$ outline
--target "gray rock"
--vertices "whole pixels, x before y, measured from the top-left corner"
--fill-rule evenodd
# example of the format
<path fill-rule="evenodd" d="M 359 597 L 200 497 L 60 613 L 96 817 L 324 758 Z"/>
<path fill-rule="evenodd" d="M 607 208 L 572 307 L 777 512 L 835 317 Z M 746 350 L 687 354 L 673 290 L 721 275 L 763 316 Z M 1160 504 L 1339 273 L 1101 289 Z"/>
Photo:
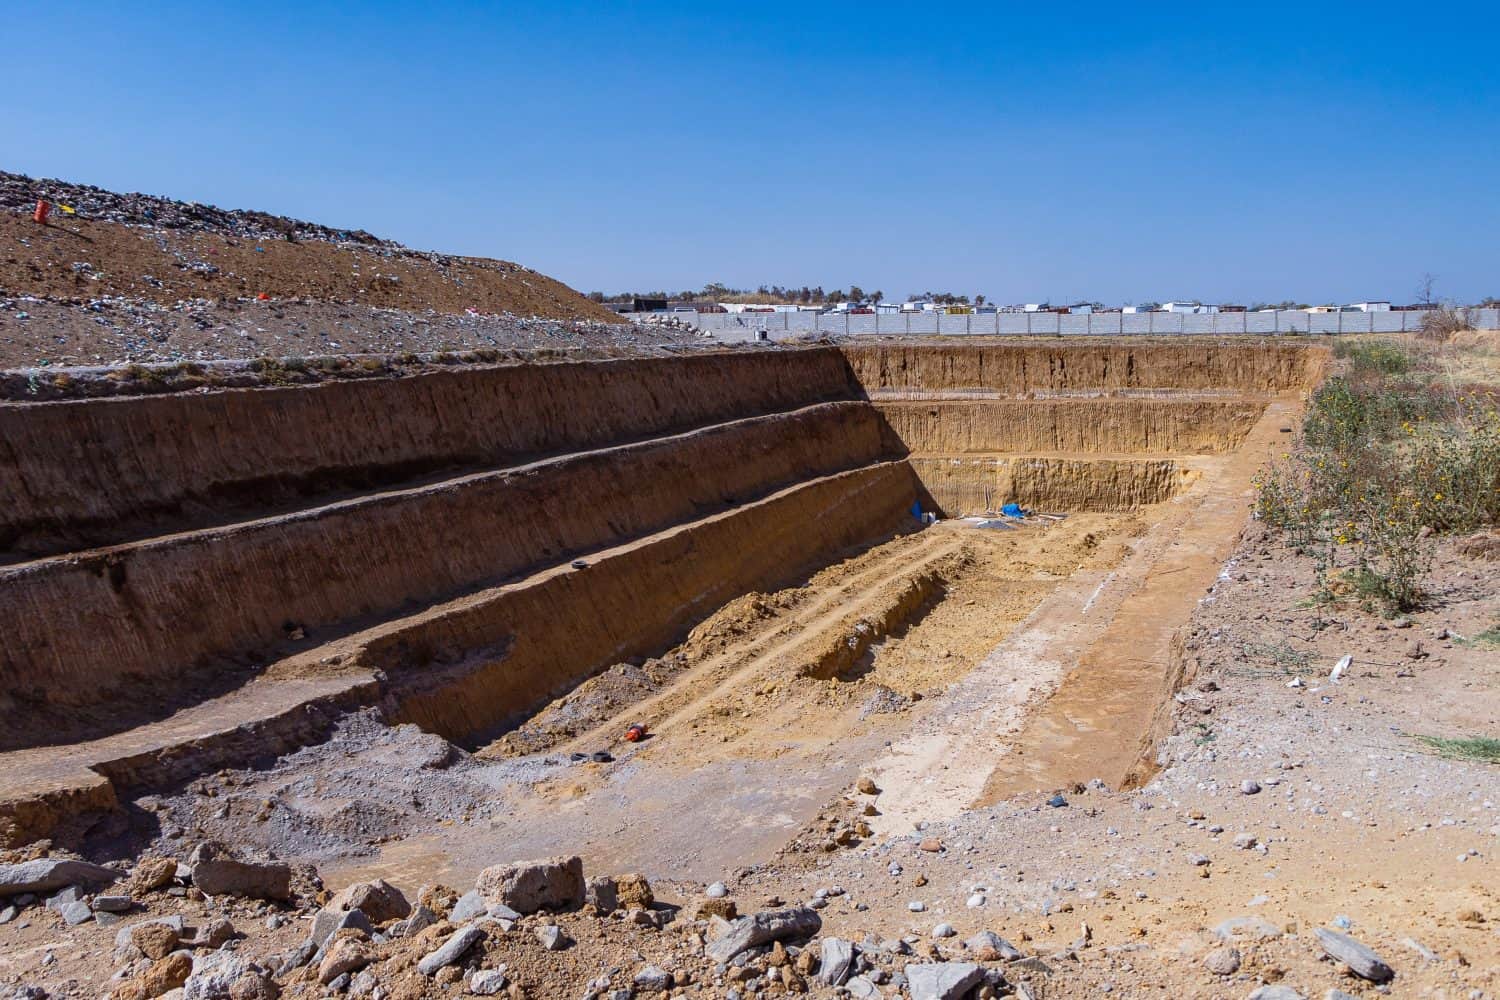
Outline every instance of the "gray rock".
<path fill-rule="evenodd" d="M 562 910 L 582 905 L 585 900 L 585 886 L 581 859 L 576 856 L 493 866 L 481 872 L 475 886 L 488 902 L 506 905 L 523 914 L 533 913 L 543 909 Z"/>
<path fill-rule="evenodd" d="M 360 910 L 375 924 L 382 924 L 395 919 L 406 918 L 411 912 L 412 908 L 410 903 L 399 889 L 382 879 L 377 879 L 371 882 L 354 883 L 340 892 L 330 904 L 331 908 L 345 910 Z"/>
<path fill-rule="evenodd" d="M 1258 794 L 1262 789 L 1260 783 L 1252 779 L 1247 779 L 1241 782 L 1240 791 L 1246 796 Z"/>
<path fill-rule="evenodd" d="M 66 904 L 59 912 L 67 926 L 77 926 L 93 918 L 93 912 L 88 903 L 81 900 Z"/>
<path fill-rule="evenodd" d="M 595 876 L 586 881 L 585 900 L 601 914 L 608 914 L 619 908 L 618 885 L 615 879 L 609 876 Z"/>
<path fill-rule="evenodd" d="M 230 950 L 217 950 L 193 958 L 193 970 L 183 987 L 183 1000 L 249 1000 L 272 1000 L 280 992 L 265 970 Z"/>
<path fill-rule="evenodd" d="M 1376 983 L 1388 982 L 1394 975 L 1394 970 L 1367 946 L 1346 935 L 1323 928 L 1316 928 L 1313 933 L 1326 954 L 1348 966 L 1357 976 Z"/>
<path fill-rule="evenodd" d="M 1337 989 L 1328 989 L 1324 995 L 1324 1000 L 1358 1000 L 1358 998 Z"/>
<path fill-rule="evenodd" d="M 854 951 L 852 943 L 838 938 L 829 937 L 822 940 L 820 956 L 820 964 L 816 979 L 827 986 L 840 986 L 848 978 L 854 958 Z"/>
<path fill-rule="evenodd" d="M 947 938 L 956 936 L 957 932 L 955 928 L 949 923 L 943 922 L 935 926 L 932 931 L 932 937 L 937 938 Z"/>
<path fill-rule="evenodd" d="M 438 922 L 439 916 L 433 911 L 424 905 L 418 904 L 413 910 L 410 916 L 393 924 L 389 931 L 389 937 L 398 938 L 411 936 Z"/>
<path fill-rule="evenodd" d="M 536 937 L 546 951 L 561 951 L 567 946 L 568 940 L 559 926 L 555 925 L 545 925 L 535 929 Z"/>
<path fill-rule="evenodd" d="M 1203 967 L 1211 973 L 1218 976 L 1230 976 L 1239 970 L 1241 963 L 1241 956 L 1238 950 L 1229 946 L 1221 946 L 1210 951 L 1203 959 Z"/>
<path fill-rule="evenodd" d="M 786 909 L 762 912 L 734 920 L 723 937 L 709 944 L 705 952 L 717 962 L 728 962 L 745 949 L 787 938 L 812 937 L 822 928 L 822 921 L 816 911 L 808 907 L 794 907 Z"/>
<path fill-rule="evenodd" d="M 986 930 L 978 933 L 965 942 L 966 947 L 974 953 L 974 957 L 981 961 L 1013 961 L 1023 958 L 1022 952 L 1009 942 L 993 932 Z"/>
<path fill-rule="evenodd" d="M 1248 995 L 1247 1000 L 1305 1000 L 1302 994 L 1291 988 L 1279 985 L 1266 985 L 1258 988 Z"/>
<path fill-rule="evenodd" d="M 44 904 L 46 908 L 60 913 L 66 907 L 81 900 L 84 894 L 79 888 L 70 886 L 48 897 Z"/>
<path fill-rule="evenodd" d="M 1226 941 L 1241 938 L 1256 940 L 1271 940 L 1281 937 L 1283 933 L 1281 928 L 1262 918 L 1251 916 L 1242 916 L 1227 919 L 1216 926 L 1213 930 L 1216 935 Z"/>
<path fill-rule="evenodd" d="M 505 973 L 495 970 L 477 970 L 470 978 L 468 988 L 471 993 L 481 996 L 490 996 L 500 993 L 507 985 Z"/>
<path fill-rule="evenodd" d="M 0 908 L 0 925 L 8 923 L 15 919 L 19 911 L 17 907 L 13 905 L 8 905 Z"/>
<path fill-rule="evenodd" d="M 489 905 L 481 893 L 477 889 L 469 891 L 459 898 L 452 909 L 449 919 L 456 924 L 465 923 L 485 913 L 488 909 Z"/>
<path fill-rule="evenodd" d="M 982 967 L 973 963 L 949 963 L 909 964 L 904 969 L 912 1000 L 958 1000 L 983 981 L 984 975 Z"/>
<path fill-rule="evenodd" d="M 349 928 L 360 930 L 368 935 L 374 935 L 374 928 L 367 916 L 361 910 L 337 910 L 325 908 L 317 912 L 314 918 L 310 938 L 318 948 L 322 948 L 337 931 Z"/>
<path fill-rule="evenodd" d="M 99 895 L 94 898 L 92 905 L 94 910 L 112 913 L 120 913 L 128 911 L 134 904 L 133 898 L 126 895 Z"/>
<path fill-rule="evenodd" d="M 16 864 L 0 865 L 0 898 L 29 893 L 46 893 L 68 886 L 80 885 L 89 886 L 109 884 L 120 879 L 121 874 L 111 869 L 85 862 L 54 858 L 42 858 Z"/>
<path fill-rule="evenodd" d="M 427 976 L 435 975 L 439 969 L 455 963 L 474 945 L 485 936 L 484 929 L 473 926 L 467 926 L 454 933 L 439 947 L 421 959 L 418 964 L 418 971 Z"/>
<path fill-rule="evenodd" d="M 673 982 L 672 974 L 654 965 L 648 965 L 637 972 L 632 980 L 637 988 L 646 992 L 665 992 L 671 989 Z"/>
<path fill-rule="evenodd" d="M 857 1000 L 872 1000 L 881 996 L 879 989 L 871 980 L 863 976 L 855 976 L 844 984 L 846 992 Z"/>
<path fill-rule="evenodd" d="M 705 891 L 705 895 L 709 898 L 723 898 L 727 896 L 728 892 L 727 888 L 723 882 L 716 882 L 709 885 Z"/>
<path fill-rule="evenodd" d="M 291 870 L 289 865 L 277 862 L 263 863 L 241 861 L 226 857 L 213 857 L 194 864 L 192 875 L 193 884 L 207 895 L 229 895 L 271 900 L 286 900 L 291 898 L 290 884 Z"/>

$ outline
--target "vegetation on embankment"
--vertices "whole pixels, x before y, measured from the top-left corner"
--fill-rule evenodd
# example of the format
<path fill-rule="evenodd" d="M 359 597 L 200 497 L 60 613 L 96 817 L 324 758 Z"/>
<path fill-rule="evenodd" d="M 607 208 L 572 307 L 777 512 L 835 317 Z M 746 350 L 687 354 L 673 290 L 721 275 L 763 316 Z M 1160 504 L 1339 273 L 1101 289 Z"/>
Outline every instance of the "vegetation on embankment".
<path fill-rule="evenodd" d="M 1500 380 L 1478 382 L 1448 347 L 1422 340 L 1378 339 L 1340 341 L 1335 350 L 1341 369 L 1314 392 L 1299 437 L 1258 478 L 1257 517 L 1282 532 L 1291 547 L 1320 560 L 1320 601 L 1352 597 L 1363 606 L 1391 615 L 1419 607 L 1425 599 L 1424 581 L 1431 567 L 1436 534 L 1467 532 L 1500 519 Z"/>

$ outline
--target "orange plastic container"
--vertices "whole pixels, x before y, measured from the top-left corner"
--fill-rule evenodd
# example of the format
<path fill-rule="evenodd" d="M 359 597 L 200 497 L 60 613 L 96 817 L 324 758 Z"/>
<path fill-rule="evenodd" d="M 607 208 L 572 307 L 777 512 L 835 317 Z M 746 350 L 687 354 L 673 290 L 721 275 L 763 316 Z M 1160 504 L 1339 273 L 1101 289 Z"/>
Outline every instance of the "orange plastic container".
<path fill-rule="evenodd" d="M 33 217 L 35 222 L 39 224 L 46 224 L 52 206 L 48 201 L 39 199 L 36 206 Z"/>

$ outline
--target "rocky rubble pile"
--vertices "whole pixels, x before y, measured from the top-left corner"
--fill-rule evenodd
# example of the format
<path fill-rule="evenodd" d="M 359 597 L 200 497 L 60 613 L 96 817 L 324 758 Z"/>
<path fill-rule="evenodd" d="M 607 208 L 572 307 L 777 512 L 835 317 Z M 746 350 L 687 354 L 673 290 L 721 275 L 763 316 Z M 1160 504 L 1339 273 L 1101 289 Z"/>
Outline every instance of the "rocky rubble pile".
<path fill-rule="evenodd" d="M 0 171 L 0 209 L 31 212 L 40 198 L 51 202 L 62 213 L 89 219 L 165 229 L 213 233 L 250 239 L 316 240 L 337 243 L 355 243 L 363 247 L 405 251 L 400 244 L 378 238 L 362 230 L 343 230 L 251 210 L 226 210 L 212 206 L 135 193 L 118 193 L 87 185 Z"/>
<path fill-rule="evenodd" d="M 1035 963 L 992 932 L 951 947 L 913 938 L 886 940 L 871 934 L 858 943 L 824 935 L 818 907 L 768 899 L 767 908 L 741 916 L 727 886 L 716 882 L 686 907 L 661 903 L 640 874 L 586 877 L 579 857 L 555 858 L 487 867 L 465 893 L 442 885 L 422 886 L 412 897 L 384 880 L 356 883 L 330 897 L 313 872 L 275 861 L 241 859 L 215 843 L 197 845 L 185 861 L 145 856 L 130 872 L 62 858 L 42 858 L 0 867 L 0 924 L 55 919 L 65 928 L 108 927 L 114 973 L 99 994 L 110 1000 L 270 1000 L 333 995 L 388 1000 L 457 995 L 525 997 L 581 996 L 586 1000 L 620 1000 L 657 995 L 712 995 L 737 1000 L 769 995 L 802 994 L 868 997 L 903 995 L 930 1000 L 1031 994 L 1001 963 Z M 307 933 L 289 949 L 269 948 L 265 933 L 294 927 L 305 923 Z M 47 989 L 25 982 L 18 987 L 31 1000 L 44 1000 Z"/>

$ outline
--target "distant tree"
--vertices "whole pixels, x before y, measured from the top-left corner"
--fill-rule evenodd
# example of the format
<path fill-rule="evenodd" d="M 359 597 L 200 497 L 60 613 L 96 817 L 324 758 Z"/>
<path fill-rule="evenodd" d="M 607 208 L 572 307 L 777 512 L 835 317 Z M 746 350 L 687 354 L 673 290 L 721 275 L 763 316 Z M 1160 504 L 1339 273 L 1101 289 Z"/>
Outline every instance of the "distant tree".
<path fill-rule="evenodd" d="M 1433 302 L 1433 292 L 1437 276 L 1429 272 L 1425 272 L 1420 279 L 1416 294 L 1419 301 L 1425 305 L 1431 306 Z"/>
<path fill-rule="evenodd" d="M 873 302 L 879 304 L 884 298 L 883 291 L 877 290 L 871 294 L 870 299 Z"/>
<path fill-rule="evenodd" d="M 601 304 L 606 301 L 605 294 L 601 291 L 593 291 L 588 293 L 586 297 L 592 301 Z"/>
<path fill-rule="evenodd" d="M 849 290 L 848 297 L 851 302 L 863 302 L 866 298 L 866 294 L 860 286 L 855 285 L 851 285 Z"/>
<path fill-rule="evenodd" d="M 976 307 L 983 306 L 986 301 L 986 296 L 981 293 L 974 295 L 974 304 Z"/>
<path fill-rule="evenodd" d="M 830 303 L 837 303 L 843 301 L 845 297 L 844 293 L 840 290 L 835 290 L 829 293 L 828 293 L 826 301 Z"/>

